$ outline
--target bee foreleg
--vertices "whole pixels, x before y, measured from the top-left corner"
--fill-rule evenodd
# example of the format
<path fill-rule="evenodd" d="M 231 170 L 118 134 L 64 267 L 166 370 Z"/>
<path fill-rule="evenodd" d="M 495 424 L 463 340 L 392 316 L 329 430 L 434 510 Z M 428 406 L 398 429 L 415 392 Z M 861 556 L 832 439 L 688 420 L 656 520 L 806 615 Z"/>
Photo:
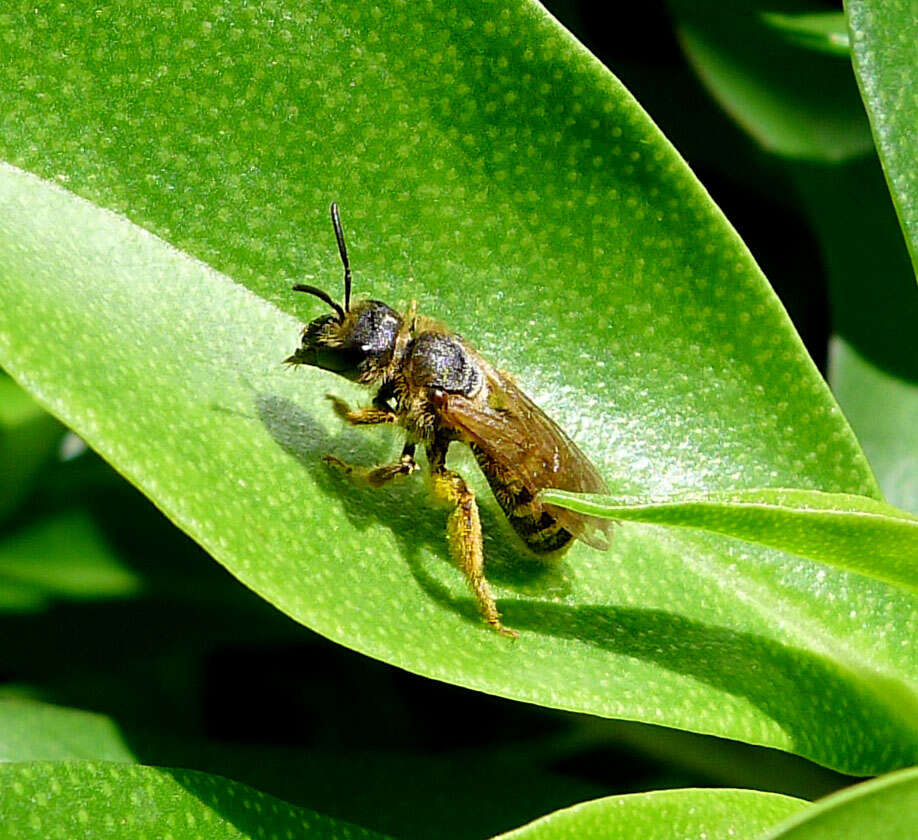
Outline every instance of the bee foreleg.
<path fill-rule="evenodd" d="M 372 406 L 353 410 L 342 400 L 336 397 L 329 395 L 328 399 L 332 402 L 335 412 L 340 418 L 353 425 L 371 425 L 397 423 L 398 414 L 382 402 L 376 403 Z"/>
<path fill-rule="evenodd" d="M 420 469 L 414 458 L 415 444 L 406 444 L 401 457 L 398 462 L 372 467 L 364 467 L 349 464 L 334 456 L 325 456 L 324 461 L 331 466 L 356 480 L 365 482 L 374 487 L 380 487 L 395 478 L 408 475 Z"/>
<path fill-rule="evenodd" d="M 473 492 L 459 474 L 441 467 L 432 472 L 433 491 L 438 498 L 453 505 L 448 518 L 447 530 L 450 548 L 466 577 L 479 605 L 481 611 L 488 624 L 503 635 L 518 638 L 517 632 L 502 625 L 495 600 L 484 574 L 482 535 L 478 506 Z"/>

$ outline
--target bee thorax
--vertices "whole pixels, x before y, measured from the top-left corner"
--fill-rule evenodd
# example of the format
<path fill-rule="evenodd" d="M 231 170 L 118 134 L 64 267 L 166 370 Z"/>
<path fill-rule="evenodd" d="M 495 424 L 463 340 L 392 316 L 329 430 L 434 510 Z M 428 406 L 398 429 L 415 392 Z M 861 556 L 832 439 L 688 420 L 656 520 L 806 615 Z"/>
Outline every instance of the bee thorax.
<path fill-rule="evenodd" d="M 472 397 L 480 391 L 484 382 L 484 377 L 478 365 L 460 341 L 450 336 L 432 332 L 425 332 L 418 335 L 407 349 L 409 371 L 412 382 L 419 386 Z"/>

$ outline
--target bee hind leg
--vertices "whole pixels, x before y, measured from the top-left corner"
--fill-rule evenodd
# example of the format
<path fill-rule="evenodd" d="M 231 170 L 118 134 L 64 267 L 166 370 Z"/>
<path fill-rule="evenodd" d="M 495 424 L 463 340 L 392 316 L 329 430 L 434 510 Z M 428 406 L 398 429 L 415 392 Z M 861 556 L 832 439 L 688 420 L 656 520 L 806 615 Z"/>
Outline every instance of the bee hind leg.
<path fill-rule="evenodd" d="M 439 467 L 432 471 L 433 492 L 438 498 L 453 505 L 448 518 L 447 531 L 451 551 L 461 567 L 478 602 L 481 613 L 490 626 L 503 635 L 516 639 L 519 633 L 502 625 L 495 600 L 484 574 L 482 534 L 478 506 L 473 492 L 458 473 Z"/>

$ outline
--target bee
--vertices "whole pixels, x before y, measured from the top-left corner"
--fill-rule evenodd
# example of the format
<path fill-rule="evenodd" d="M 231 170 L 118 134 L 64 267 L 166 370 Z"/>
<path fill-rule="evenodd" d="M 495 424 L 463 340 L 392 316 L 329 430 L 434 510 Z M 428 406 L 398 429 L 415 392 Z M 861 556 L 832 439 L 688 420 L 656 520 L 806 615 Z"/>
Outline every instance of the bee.
<path fill-rule="evenodd" d="M 528 549 L 539 556 L 563 552 L 575 538 L 599 549 L 607 549 L 610 522 L 587 517 L 542 503 L 537 494 L 546 487 L 601 495 L 609 492 L 602 478 L 581 450 L 507 375 L 490 364 L 461 337 L 433 319 L 418 315 L 415 300 L 404 315 L 377 299 L 351 300 L 351 271 L 337 205 L 329 207 L 344 273 L 344 306 L 316 286 L 297 284 L 292 289 L 318 297 L 333 311 L 310 322 L 303 330 L 300 345 L 285 363 L 316 367 L 377 389 L 370 406 L 353 410 L 341 401 L 331 397 L 340 418 L 353 425 L 393 424 L 404 428 L 406 436 L 400 459 L 392 463 L 370 468 L 353 466 L 331 455 L 324 458 L 330 465 L 375 487 L 417 471 L 416 448 L 424 446 L 434 495 L 449 505 L 447 535 L 452 554 L 463 571 L 487 624 L 502 634 L 517 638 L 517 632 L 504 626 L 485 574 L 481 524 L 475 494 L 460 474 L 446 467 L 447 450 L 454 441 L 469 446 L 505 516 Z"/>

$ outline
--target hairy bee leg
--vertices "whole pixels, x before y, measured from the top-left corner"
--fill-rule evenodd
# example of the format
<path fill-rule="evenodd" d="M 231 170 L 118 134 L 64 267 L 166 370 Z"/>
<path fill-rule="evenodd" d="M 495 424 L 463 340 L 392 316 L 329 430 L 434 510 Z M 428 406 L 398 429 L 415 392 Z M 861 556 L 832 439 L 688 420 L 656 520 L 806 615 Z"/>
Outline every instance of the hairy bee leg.
<path fill-rule="evenodd" d="M 349 464 L 334 456 L 329 455 L 324 457 L 324 461 L 331 466 L 356 480 L 364 482 L 373 487 L 380 487 L 400 476 L 406 476 L 418 470 L 419 466 L 414 459 L 414 445 L 406 445 L 398 462 L 372 467 L 363 467 Z"/>
<path fill-rule="evenodd" d="M 353 410 L 342 400 L 332 395 L 327 398 L 332 402 L 335 412 L 340 418 L 353 425 L 367 425 L 390 424 L 397 422 L 397 414 L 387 407 L 379 405 Z"/>
<path fill-rule="evenodd" d="M 482 535 L 478 506 L 473 492 L 458 473 L 441 468 L 432 473 L 433 491 L 438 498 L 453 505 L 448 518 L 447 530 L 450 547 L 460 565 L 477 600 L 481 611 L 488 624 L 503 635 L 513 638 L 519 638 L 517 632 L 502 625 L 496 603 L 484 574 Z"/>

